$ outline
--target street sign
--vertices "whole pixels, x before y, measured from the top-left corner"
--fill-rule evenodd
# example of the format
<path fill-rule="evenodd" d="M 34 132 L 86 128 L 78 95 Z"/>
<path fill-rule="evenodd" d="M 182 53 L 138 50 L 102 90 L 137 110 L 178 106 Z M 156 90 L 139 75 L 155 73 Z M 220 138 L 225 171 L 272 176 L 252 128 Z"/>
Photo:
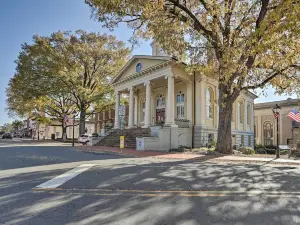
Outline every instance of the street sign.
<path fill-rule="evenodd" d="M 120 136 L 120 147 L 121 149 L 124 148 L 124 136 Z"/>

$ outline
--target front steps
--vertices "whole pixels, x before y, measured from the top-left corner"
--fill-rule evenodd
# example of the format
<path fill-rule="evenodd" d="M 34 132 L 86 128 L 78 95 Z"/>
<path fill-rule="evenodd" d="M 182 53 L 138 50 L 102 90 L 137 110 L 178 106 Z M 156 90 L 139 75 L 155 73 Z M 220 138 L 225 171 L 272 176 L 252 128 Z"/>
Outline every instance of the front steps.
<path fill-rule="evenodd" d="M 150 128 L 132 128 L 130 129 L 123 129 L 125 130 L 117 129 L 113 129 L 110 133 L 110 134 L 105 137 L 96 144 L 96 146 L 101 146 L 116 147 L 120 147 L 120 136 L 124 136 L 124 147 L 127 148 L 136 149 L 136 137 L 149 137 L 151 136 L 151 132 Z"/>

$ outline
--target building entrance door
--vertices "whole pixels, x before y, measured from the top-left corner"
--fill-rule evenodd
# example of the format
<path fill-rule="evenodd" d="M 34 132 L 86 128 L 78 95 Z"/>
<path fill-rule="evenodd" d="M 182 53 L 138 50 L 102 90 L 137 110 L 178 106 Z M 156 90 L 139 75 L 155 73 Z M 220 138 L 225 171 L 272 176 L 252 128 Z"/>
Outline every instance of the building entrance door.
<path fill-rule="evenodd" d="M 161 109 L 156 109 L 156 122 L 163 122 L 165 119 L 165 109 L 163 108 Z"/>

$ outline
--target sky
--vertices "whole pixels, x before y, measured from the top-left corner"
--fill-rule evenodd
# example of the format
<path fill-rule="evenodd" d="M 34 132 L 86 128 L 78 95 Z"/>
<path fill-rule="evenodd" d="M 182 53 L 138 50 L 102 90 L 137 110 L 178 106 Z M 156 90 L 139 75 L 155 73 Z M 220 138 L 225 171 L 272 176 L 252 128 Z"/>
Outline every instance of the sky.
<path fill-rule="evenodd" d="M 5 91 L 7 87 L 9 80 L 14 74 L 16 66 L 14 62 L 16 60 L 22 44 L 26 42 L 31 43 L 33 34 L 48 35 L 59 30 L 64 31 L 74 31 L 79 29 L 83 29 L 89 31 L 105 33 L 110 33 L 109 30 L 102 28 L 101 24 L 90 17 L 90 10 L 83 0 L 8 0 L 10 1 L 0 0 L 0 125 L 11 121 L 15 118 L 9 118 L 5 110 L 6 106 L 6 95 Z M 124 25 L 116 29 L 113 33 L 118 39 L 127 42 L 132 34 L 132 31 Z M 268 94 L 267 97 L 261 95 L 255 102 L 265 102 L 269 101 L 282 100 L 288 97 L 275 95 L 273 88 L 268 88 L 266 92 Z M 151 55 L 151 51 L 150 42 L 144 42 L 138 48 L 134 49 L 133 54 L 147 55 Z"/>

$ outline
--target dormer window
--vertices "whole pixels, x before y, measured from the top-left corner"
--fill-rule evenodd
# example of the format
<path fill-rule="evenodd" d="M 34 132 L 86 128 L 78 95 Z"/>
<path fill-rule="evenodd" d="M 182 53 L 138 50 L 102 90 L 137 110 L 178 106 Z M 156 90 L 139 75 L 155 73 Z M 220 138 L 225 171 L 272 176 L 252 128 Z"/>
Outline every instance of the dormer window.
<path fill-rule="evenodd" d="M 140 63 L 139 62 L 136 66 L 136 71 L 137 73 L 141 72 L 142 68 L 142 64 Z"/>

